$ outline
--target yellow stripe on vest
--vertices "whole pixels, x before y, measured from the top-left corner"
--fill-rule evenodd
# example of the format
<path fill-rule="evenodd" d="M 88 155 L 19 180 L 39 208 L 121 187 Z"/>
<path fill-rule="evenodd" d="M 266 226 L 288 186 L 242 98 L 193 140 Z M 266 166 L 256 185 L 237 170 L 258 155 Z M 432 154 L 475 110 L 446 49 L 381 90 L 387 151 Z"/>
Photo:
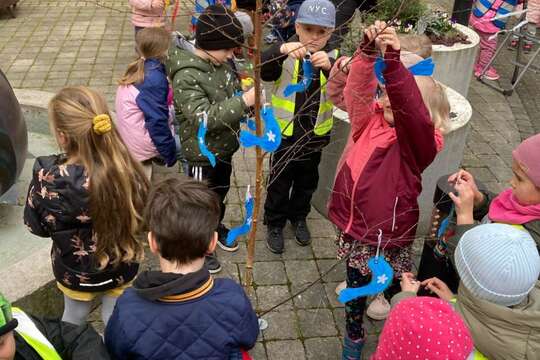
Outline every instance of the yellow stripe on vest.
<path fill-rule="evenodd" d="M 20 335 L 21 335 L 28 345 L 32 347 L 44 360 L 62 360 L 58 353 L 56 351 L 53 346 L 37 327 L 29 316 L 24 313 L 20 308 L 13 308 L 13 317 L 18 320 L 18 325 L 15 331 Z"/>

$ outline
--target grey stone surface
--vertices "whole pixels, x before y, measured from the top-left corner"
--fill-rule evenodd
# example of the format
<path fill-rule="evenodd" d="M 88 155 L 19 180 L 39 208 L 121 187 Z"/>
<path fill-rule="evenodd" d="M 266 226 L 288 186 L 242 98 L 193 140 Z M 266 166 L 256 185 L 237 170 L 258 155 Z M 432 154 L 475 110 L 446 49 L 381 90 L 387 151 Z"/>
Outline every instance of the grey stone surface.
<path fill-rule="evenodd" d="M 341 351 L 341 342 L 339 338 L 335 337 L 329 337 L 327 338 L 313 338 L 305 340 L 304 344 L 305 344 L 307 359 L 312 360 L 326 359 L 330 360 L 334 359 L 335 360 L 341 359 L 340 353 Z"/>
<path fill-rule="evenodd" d="M 255 283 L 258 285 L 277 285 L 286 284 L 287 280 L 286 276 L 283 262 L 274 261 L 272 262 L 256 262 L 254 265 L 253 274 Z"/>
<path fill-rule="evenodd" d="M 311 282 L 316 280 L 319 276 L 316 265 L 315 261 L 311 260 L 289 260 L 285 262 L 287 274 L 291 283 L 298 284 L 303 284 Z"/>
<path fill-rule="evenodd" d="M 334 324 L 331 310 L 327 309 L 308 309 L 304 310 L 298 310 L 299 323 L 302 335 L 305 338 L 324 336 L 336 336 L 338 333 L 335 324 Z"/>
<path fill-rule="evenodd" d="M 299 338 L 299 331 L 298 322 L 294 311 L 275 311 L 263 316 L 263 319 L 267 320 L 268 324 L 268 328 L 263 331 L 263 336 L 265 340 L 288 339 L 295 339 Z"/>
<path fill-rule="evenodd" d="M 268 356 L 269 360 L 291 359 L 300 360 L 306 360 L 305 351 L 302 342 L 298 340 L 291 340 L 289 341 L 275 341 L 266 343 Z"/>

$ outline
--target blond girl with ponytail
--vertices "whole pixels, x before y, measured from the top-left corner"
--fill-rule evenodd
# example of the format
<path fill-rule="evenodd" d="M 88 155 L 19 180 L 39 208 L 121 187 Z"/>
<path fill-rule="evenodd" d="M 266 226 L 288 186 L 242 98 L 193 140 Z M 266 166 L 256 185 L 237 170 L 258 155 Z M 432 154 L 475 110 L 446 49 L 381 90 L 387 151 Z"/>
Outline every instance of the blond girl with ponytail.
<path fill-rule="evenodd" d="M 58 288 L 64 293 L 65 307 L 62 320 L 76 324 L 84 324 L 92 307 L 92 302 L 98 295 L 102 295 L 102 319 L 107 323 L 117 298 L 136 275 L 144 251 L 137 237 L 141 229 L 141 213 L 144 206 L 149 184 L 140 164 L 132 158 L 119 136 L 112 121 L 104 98 L 93 90 L 82 86 L 63 88 L 49 103 L 49 125 L 63 154 L 38 157 L 35 162 L 24 213 L 25 223 L 35 235 L 52 238 L 52 265 Z"/>

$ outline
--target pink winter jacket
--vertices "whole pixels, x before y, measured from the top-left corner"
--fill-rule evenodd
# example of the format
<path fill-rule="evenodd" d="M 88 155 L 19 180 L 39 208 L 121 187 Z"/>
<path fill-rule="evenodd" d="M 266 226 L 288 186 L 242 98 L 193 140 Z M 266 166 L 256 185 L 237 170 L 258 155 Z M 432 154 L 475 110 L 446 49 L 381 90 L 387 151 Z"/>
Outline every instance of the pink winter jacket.
<path fill-rule="evenodd" d="M 394 128 L 384 120 L 382 109 L 374 99 L 377 83 L 374 73 L 375 56 L 362 53 L 355 57 L 343 88 L 343 76 L 334 76 L 340 60 L 334 65 L 328 86 L 328 93 L 333 103 L 348 111 L 351 124 L 351 130 L 348 143 L 341 160 L 328 206 L 330 220 L 341 230 L 364 244 L 377 245 L 379 229 L 382 233 L 382 243 L 386 248 L 407 246 L 413 242 L 419 215 L 417 199 L 421 192 L 421 172 L 433 162 L 443 138 L 436 132 L 413 76 L 401 63 L 399 51 L 389 50 L 385 55 L 386 69 L 383 73 L 386 81 L 386 89 L 394 114 Z"/>
<path fill-rule="evenodd" d="M 145 116 L 137 104 L 136 99 L 139 94 L 139 90 L 133 85 L 122 85 L 118 87 L 116 97 L 116 128 L 131 154 L 137 161 L 143 161 L 154 158 L 160 155 L 153 142 L 145 125 Z M 172 123 L 173 118 L 169 116 L 169 126 L 174 136 L 174 129 Z"/>
<path fill-rule="evenodd" d="M 140 27 L 159 27 L 164 26 L 165 22 L 164 10 L 165 4 L 165 0 L 129 0 L 129 3 L 132 8 L 132 25 Z"/>

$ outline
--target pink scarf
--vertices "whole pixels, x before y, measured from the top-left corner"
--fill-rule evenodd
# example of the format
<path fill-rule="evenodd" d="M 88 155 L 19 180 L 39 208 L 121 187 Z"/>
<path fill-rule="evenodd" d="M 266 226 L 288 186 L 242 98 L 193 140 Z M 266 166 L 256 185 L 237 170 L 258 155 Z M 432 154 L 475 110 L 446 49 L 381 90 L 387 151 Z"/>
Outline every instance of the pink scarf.
<path fill-rule="evenodd" d="M 493 222 L 499 222 L 509 224 L 517 224 L 521 225 L 536 220 L 540 220 L 540 204 L 526 206 L 519 204 L 517 200 L 514 196 L 511 187 L 498 195 L 491 203 L 488 215 L 489 219 Z"/>

